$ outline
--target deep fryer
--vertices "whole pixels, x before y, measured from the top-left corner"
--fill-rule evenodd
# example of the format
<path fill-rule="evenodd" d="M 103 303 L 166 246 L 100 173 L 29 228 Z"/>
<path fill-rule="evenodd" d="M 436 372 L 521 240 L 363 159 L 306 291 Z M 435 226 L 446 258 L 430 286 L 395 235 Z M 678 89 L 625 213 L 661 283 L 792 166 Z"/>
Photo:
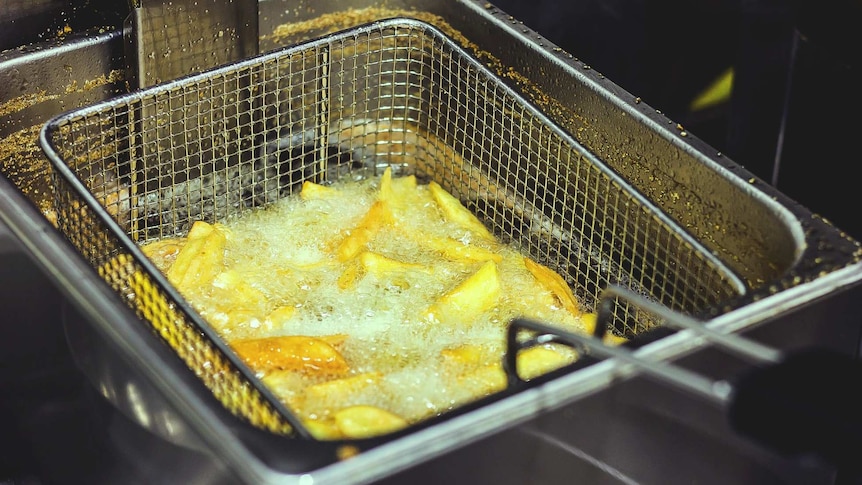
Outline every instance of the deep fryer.
<path fill-rule="evenodd" d="M 570 132 L 575 134 L 584 145 L 597 152 L 602 152 L 606 154 L 605 160 L 609 163 L 618 163 L 621 159 L 625 162 L 626 154 L 619 151 L 615 152 L 613 146 L 605 143 L 608 139 L 615 139 L 616 132 L 607 126 L 619 121 L 617 112 L 611 109 L 607 110 L 607 117 L 598 117 L 593 120 L 575 117 L 571 118 L 556 116 L 567 112 L 557 110 L 566 106 L 548 105 L 548 101 L 555 101 L 572 95 L 576 98 L 585 92 L 579 89 L 569 90 L 562 85 L 557 89 L 553 86 L 549 86 L 550 98 L 533 100 L 536 104 L 543 107 L 546 111 L 554 114 L 555 121 L 570 128 Z M 802 251 L 794 251 L 792 244 L 777 244 L 774 248 L 778 250 L 768 258 L 764 257 L 763 251 L 752 250 L 733 257 L 725 258 L 731 266 L 740 266 L 734 269 L 742 274 L 755 274 L 754 282 L 750 285 L 762 291 L 763 295 L 768 295 L 771 291 L 766 291 L 761 281 L 771 281 L 772 274 L 783 274 L 788 263 Z M 676 212 L 675 217 L 686 221 L 683 225 L 695 234 L 707 245 L 714 245 L 714 239 L 722 241 L 719 246 L 718 252 L 734 252 L 726 248 L 734 244 L 744 247 L 741 243 L 744 239 L 735 240 L 734 238 L 744 238 L 736 232 L 730 236 L 709 233 L 709 225 L 697 220 L 692 220 L 692 216 L 683 213 L 674 207 L 675 202 L 672 197 L 655 188 L 640 186 L 640 190 L 653 195 L 652 200 L 660 206 L 664 206 L 664 210 L 670 213 Z M 751 221 L 763 222 L 764 229 L 757 229 L 760 233 L 744 237 L 752 237 L 756 240 L 765 236 L 769 238 L 775 236 L 773 229 L 777 227 L 781 228 L 785 222 L 799 218 L 806 232 L 813 229 L 813 233 L 808 233 L 802 238 L 794 238 L 794 240 L 818 241 L 818 246 L 822 239 L 817 232 L 825 230 L 828 239 L 837 234 L 827 224 L 823 225 L 819 222 L 811 223 L 808 219 L 809 214 L 802 210 L 800 215 L 799 208 L 790 204 L 778 194 L 777 198 L 781 203 L 790 205 L 790 215 L 785 213 L 781 218 L 775 219 L 765 216 L 763 212 L 755 211 L 755 214 L 747 214 Z M 672 133 L 676 130 L 682 145 L 694 147 L 694 152 L 690 152 L 686 149 L 681 152 L 686 154 L 681 159 L 677 156 L 664 160 L 660 160 L 658 165 L 663 168 L 673 165 L 672 160 L 678 160 L 685 168 L 690 161 L 686 158 L 694 153 L 694 158 L 704 157 L 708 159 L 714 159 L 721 166 L 726 166 L 731 172 L 735 171 L 744 174 L 744 170 L 739 169 L 719 155 L 708 152 L 708 147 L 703 147 L 694 137 L 686 137 L 684 131 L 669 124 L 667 131 Z M 842 289 L 853 286 L 854 277 L 841 277 L 842 272 L 834 273 L 833 270 L 842 266 L 847 259 L 840 257 L 831 261 L 821 261 L 815 263 L 813 259 L 809 259 L 801 258 L 802 265 L 795 267 L 794 271 L 804 267 L 810 268 L 812 267 L 827 268 L 821 276 L 832 274 L 834 278 L 818 281 L 830 289 L 824 293 L 831 296 L 841 293 Z M 635 117 L 646 126 L 651 127 L 640 132 L 634 131 L 635 135 L 652 132 L 654 128 L 658 134 L 663 132 L 662 124 L 666 121 L 661 117 L 654 114 L 650 108 L 634 100 L 622 112 L 628 112 L 629 108 L 634 109 Z M 553 54 L 549 57 L 541 55 L 537 58 L 528 61 L 524 59 L 509 60 L 521 70 L 527 72 L 533 72 L 537 69 L 542 69 L 546 62 L 555 63 Z M 614 87 L 609 83 L 585 69 L 587 82 L 584 86 L 593 87 L 595 82 L 600 87 L 599 92 L 605 89 L 614 94 L 607 99 L 611 106 L 617 102 L 614 96 L 619 95 L 623 97 L 624 93 L 614 91 Z M 718 178 L 717 189 L 714 194 L 715 199 L 710 201 L 714 206 L 720 207 L 727 204 L 726 194 L 723 190 L 724 177 L 729 175 L 724 174 Z M 650 182 L 659 182 L 667 181 L 667 177 L 673 178 L 679 176 L 681 172 L 673 174 L 673 170 L 657 170 L 650 174 Z M 601 98 L 593 99 L 586 97 L 587 102 L 581 105 L 582 113 L 589 113 L 595 110 L 603 111 Z M 777 306 L 766 305 L 770 318 L 776 314 L 780 314 L 783 310 L 794 306 L 794 303 L 782 303 Z M 758 267 L 753 272 L 746 268 L 746 264 L 740 264 L 740 258 L 749 262 L 753 261 L 758 264 L 767 263 L 762 267 Z M 689 206 L 699 210 L 696 200 L 684 191 L 676 195 L 682 195 L 684 200 L 688 200 Z M 655 139 L 649 139 L 661 153 L 663 146 L 663 135 Z M 559 81 L 551 76 L 538 80 L 538 82 L 554 85 Z M 639 180 L 641 175 L 637 173 L 629 173 L 625 180 Z M 564 66 L 570 64 L 576 67 L 581 68 L 580 62 L 571 60 L 560 63 Z M 804 307 L 813 300 L 802 298 L 795 301 Z M 647 139 L 636 136 L 630 139 L 636 143 L 646 143 Z M 744 328 L 753 322 L 741 323 L 737 321 L 729 326 L 740 326 Z M 765 266 L 772 266 L 776 273 L 762 270 Z M 812 285 L 801 284 L 806 290 L 801 293 L 806 294 Z M 714 322 L 720 326 L 728 323 L 719 319 Z M 571 74 L 577 79 L 583 80 L 580 73 Z M 750 200 L 734 202 L 745 206 Z M 787 241 L 787 238 L 777 237 L 773 241 Z M 818 312 L 812 309 L 811 313 L 822 315 L 829 312 Z M 553 51 L 560 55 L 560 59 L 565 59 L 565 53 Z M 726 216 L 733 220 L 736 216 L 732 212 Z M 627 168 L 627 163 L 624 163 L 620 170 L 624 172 Z M 502 23 L 506 23 L 505 17 L 501 15 L 499 19 Z M 754 209 L 760 208 L 760 200 L 758 199 Z M 694 181 L 694 186 L 699 186 L 703 181 Z M 801 275 L 804 281 L 806 271 L 800 271 Z M 519 87 L 529 93 L 533 92 L 528 88 Z M 640 155 L 655 153 L 649 150 Z M 37 253 L 47 251 L 43 248 L 37 250 Z M 763 191 L 771 194 L 771 190 L 767 188 Z M 500 48 L 505 49 L 505 40 Z M 701 189 L 692 189 L 697 194 Z M 561 67 L 564 71 L 568 72 L 567 67 Z M 765 316 L 761 314 L 754 321 Z M 565 94 L 561 93 L 560 89 L 565 89 Z M 775 303 L 776 299 L 771 299 L 770 303 Z M 552 50 L 549 48 L 547 53 L 551 54 Z M 788 299 L 791 299 L 792 294 L 788 294 Z M 646 120 L 637 117 L 642 115 Z M 638 107 L 642 108 L 638 115 Z M 707 216 L 704 221 L 711 220 Z M 819 278 L 811 277 L 812 281 Z M 781 220 L 776 225 L 775 220 Z M 736 186 L 733 182 L 729 186 Z M 838 308 L 845 308 L 840 304 Z M 518 64 L 523 61 L 527 64 Z M 642 184 L 645 179 L 640 179 Z M 752 179 L 752 184 L 757 182 Z M 759 217 L 765 217 L 762 221 Z M 790 284 L 785 286 L 794 286 Z M 785 281 L 793 281 L 789 279 Z"/>
<path fill-rule="evenodd" d="M 496 232 L 524 247 L 533 257 L 562 271 L 587 305 L 594 306 L 599 290 L 612 283 L 634 288 L 674 309 L 702 316 L 726 315 L 762 297 L 731 267 L 557 126 L 434 28 L 416 21 L 395 20 L 377 23 L 111 100 L 55 119 L 43 130 L 42 143 L 56 170 L 54 182 L 59 227 L 98 273 L 177 353 L 209 388 L 222 406 L 249 423 L 274 435 L 259 438 L 269 445 L 255 447 L 266 464 L 282 474 L 306 473 L 328 461 L 333 467 L 349 448 L 360 455 L 339 464 L 360 462 L 382 443 L 395 445 L 399 439 L 303 446 L 301 454 L 296 448 L 305 435 L 300 424 L 250 374 L 139 253 L 133 243 L 159 236 L 182 234 L 197 217 L 212 221 L 282 198 L 304 180 L 327 180 L 334 171 L 393 165 L 437 181 L 466 202 Z M 625 308 L 615 315 L 615 330 L 635 339 L 653 329 L 644 314 Z M 424 150 L 409 161 L 405 145 L 391 142 L 409 124 L 445 143 L 426 141 Z M 839 235 L 829 252 L 854 257 L 856 242 Z M 418 427 L 431 430 L 456 417 L 470 418 L 469 407 Z M 486 411 L 499 398 L 526 396 L 521 390 L 493 397 L 476 407 Z M 344 126 L 365 125 L 362 136 L 339 137 Z M 557 406 L 577 395 L 561 393 Z"/>

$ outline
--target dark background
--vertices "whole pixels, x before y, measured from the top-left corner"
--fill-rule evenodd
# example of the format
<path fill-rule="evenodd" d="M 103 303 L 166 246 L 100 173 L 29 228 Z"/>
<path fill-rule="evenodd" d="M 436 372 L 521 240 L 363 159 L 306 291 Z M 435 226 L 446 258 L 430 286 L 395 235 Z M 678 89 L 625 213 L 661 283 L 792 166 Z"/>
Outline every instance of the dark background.
<path fill-rule="evenodd" d="M 858 238 L 862 238 L 862 218 L 857 213 L 859 189 L 855 170 L 862 160 L 856 144 L 862 125 L 859 119 L 862 82 L 862 0 L 791 1 L 769 0 L 581 0 L 573 1 L 535 0 L 499 0 L 492 2 L 660 111 L 764 180 Z M 690 102 L 728 67 L 734 70 L 733 92 L 726 102 L 706 110 L 690 111 Z"/>

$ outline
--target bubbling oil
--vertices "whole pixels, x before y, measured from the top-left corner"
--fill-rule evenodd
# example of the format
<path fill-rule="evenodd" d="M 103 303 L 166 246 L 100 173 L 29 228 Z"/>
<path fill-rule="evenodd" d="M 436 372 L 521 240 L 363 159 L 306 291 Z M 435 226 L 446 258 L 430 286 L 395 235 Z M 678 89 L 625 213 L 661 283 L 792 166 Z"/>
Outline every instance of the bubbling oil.
<path fill-rule="evenodd" d="M 277 379 L 259 371 L 264 383 L 281 382 L 272 389 L 305 420 L 326 420 L 338 410 L 350 406 L 374 406 L 396 414 L 410 424 L 447 411 L 498 389 L 508 321 L 515 317 L 525 316 L 553 323 L 572 331 L 588 330 L 579 312 L 568 311 L 524 264 L 524 257 L 515 246 L 477 234 L 445 216 L 425 184 L 399 186 L 397 203 L 388 204 L 392 217 L 367 239 L 362 250 L 400 263 L 383 271 L 365 271 L 345 286 L 342 277 L 358 257 L 343 262 L 337 255 L 338 244 L 355 232 L 380 196 L 382 179 L 374 175 L 366 178 L 341 180 L 329 185 L 326 197 L 291 196 L 269 206 L 223 222 L 220 226 L 227 240 L 224 250 L 224 267 L 265 297 L 265 303 L 239 320 L 226 315 L 230 309 L 244 306 L 242 301 L 224 301 L 241 295 L 210 288 L 183 294 L 225 340 L 287 336 L 345 336 L 337 348 L 350 367 L 349 376 L 371 376 L 342 393 L 320 392 L 315 399 L 302 399 L 307 387 L 329 380 L 326 376 L 303 375 Z M 494 255 L 500 292 L 492 304 L 466 321 L 438 319 L 427 311 L 444 295 L 475 273 L 486 261 L 448 256 L 429 240 L 445 241 L 454 247 L 472 247 Z M 266 317 L 278 307 L 292 309 L 284 320 Z M 574 359 L 574 351 L 558 349 L 568 362 Z M 164 272 L 171 261 L 155 261 Z"/>

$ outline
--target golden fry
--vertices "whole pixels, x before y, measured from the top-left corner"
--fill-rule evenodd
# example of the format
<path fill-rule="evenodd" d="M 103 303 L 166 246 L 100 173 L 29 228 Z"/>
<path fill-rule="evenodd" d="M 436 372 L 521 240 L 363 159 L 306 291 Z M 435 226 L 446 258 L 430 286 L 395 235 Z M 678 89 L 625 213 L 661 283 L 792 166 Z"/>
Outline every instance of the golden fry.
<path fill-rule="evenodd" d="M 391 272 L 405 272 L 418 271 L 428 273 L 432 270 L 425 266 L 418 264 L 404 262 L 389 258 L 376 253 L 365 251 L 359 257 L 360 262 L 365 270 L 369 273 L 380 275 Z"/>
<path fill-rule="evenodd" d="M 528 258 L 524 258 L 524 262 L 526 267 L 535 278 L 556 297 L 566 310 L 576 316 L 581 313 L 576 299 L 570 288 L 563 278 L 556 272 L 547 267 L 535 262 Z"/>
<path fill-rule="evenodd" d="M 391 167 L 387 167 L 381 178 L 378 198 L 393 207 L 397 207 L 402 208 L 407 207 L 412 203 L 417 203 L 419 192 L 416 190 L 417 186 L 416 177 L 413 175 L 402 177 L 393 178 Z"/>
<path fill-rule="evenodd" d="M 437 183 L 433 181 L 429 183 L 429 188 L 434 199 L 446 218 L 457 224 L 463 228 L 469 230 L 483 238 L 493 241 L 494 237 L 488 230 L 469 210 L 462 205 L 460 201 L 444 189 Z"/>
<path fill-rule="evenodd" d="M 365 270 L 360 261 L 352 260 L 347 263 L 344 270 L 337 280 L 337 286 L 342 290 L 348 290 L 353 288 L 356 284 L 365 274 Z"/>
<path fill-rule="evenodd" d="M 564 366 L 574 361 L 576 357 L 574 351 L 565 353 L 543 346 L 535 346 L 518 353 L 517 359 L 518 373 L 524 379 L 531 379 L 547 373 Z"/>
<path fill-rule="evenodd" d="M 377 407 L 365 405 L 357 405 L 341 409 L 334 414 L 334 420 L 338 428 L 346 438 L 367 438 L 397 431 L 406 427 L 408 423 L 401 417 L 395 414 Z"/>
<path fill-rule="evenodd" d="M 339 261 L 346 261 L 355 257 L 384 225 L 390 223 L 392 219 L 391 213 L 385 202 L 381 201 L 377 201 L 372 206 L 360 222 L 340 244 L 336 252 L 337 257 Z"/>
<path fill-rule="evenodd" d="M 275 308 L 266 316 L 266 321 L 273 325 L 280 326 L 292 319 L 296 312 L 296 307 L 288 305 L 284 305 Z"/>
<path fill-rule="evenodd" d="M 196 221 L 189 233 L 186 243 L 179 252 L 173 265 L 167 270 L 167 279 L 181 290 L 209 285 L 224 268 L 224 251 L 227 241 L 226 235 L 221 229 L 202 221 Z"/>
<path fill-rule="evenodd" d="M 475 368 L 481 365 L 485 365 L 493 362 L 495 355 L 487 349 L 479 345 L 467 344 L 460 346 L 444 349 L 440 352 L 445 366 L 462 370 Z"/>
<path fill-rule="evenodd" d="M 335 440 L 344 438 L 344 435 L 334 420 L 327 420 L 309 419 L 302 422 L 304 426 L 315 439 L 320 440 Z"/>
<path fill-rule="evenodd" d="M 302 415 L 313 415 L 320 419 L 329 417 L 334 410 L 347 406 L 361 403 L 375 394 L 375 390 L 382 380 L 383 374 L 379 372 L 369 372 L 343 377 L 312 384 L 306 387 L 301 392 L 290 404 Z"/>
<path fill-rule="evenodd" d="M 499 264 L 503 258 L 501 254 L 492 251 L 478 246 L 466 244 L 453 238 L 428 236 L 423 238 L 422 243 L 432 249 L 441 253 L 443 257 L 451 261 L 478 262 L 493 261 Z"/>
<path fill-rule="evenodd" d="M 441 321 L 453 321 L 468 324 L 481 314 L 489 309 L 497 302 L 501 289 L 496 264 L 492 261 L 488 261 L 481 266 L 479 270 L 464 280 L 458 285 L 438 299 L 427 312 L 432 318 Z"/>
<path fill-rule="evenodd" d="M 255 339 L 243 339 L 231 341 L 230 345 L 239 356 L 253 369 L 258 372 L 266 373 L 276 370 L 297 370 L 314 375 L 337 375 L 344 374 L 349 371 L 349 365 L 340 353 L 332 346 L 320 338 L 301 336 L 279 336 Z"/>
<path fill-rule="evenodd" d="M 167 238 L 148 243 L 141 248 L 145 255 L 163 272 L 167 270 L 175 261 L 177 256 L 186 243 L 186 238 Z"/>
<path fill-rule="evenodd" d="M 579 321 L 583 324 L 585 333 L 591 334 L 594 332 L 597 321 L 597 313 L 584 313 L 580 315 Z M 610 345 L 620 345 L 628 340 L 624 337 L 618 336 L 611 333 L 607 332 L 603 340 L 604 343 Z"/>
<path fill-rule="evenodd" d="M 338 190 L 334 188 L 314 183 L 310 181 L 305 181 L 302 186 L 300 193 L 300 197 L 304 200 L 317 200 L 330 198 L 338 196 Z"/>

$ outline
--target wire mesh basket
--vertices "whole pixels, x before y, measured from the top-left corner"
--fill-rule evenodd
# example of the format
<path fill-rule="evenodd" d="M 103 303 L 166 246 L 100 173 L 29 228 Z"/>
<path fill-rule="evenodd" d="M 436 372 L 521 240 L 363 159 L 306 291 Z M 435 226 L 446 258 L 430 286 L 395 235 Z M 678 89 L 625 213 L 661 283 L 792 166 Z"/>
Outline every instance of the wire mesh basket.
<path fill-rule="evenodd" d="M 309 438 L 301 423 L 272 395 L 142 253 L 139 244 L 163 237 L 185 235 L 194 221 L 216 222 L 275 202 L 294 193 L 305 181 L 325 182 L 357 171 L 376 173 L 385 168 L 436 182 L 461 200 L 494 233 L 560 273 L 585 305 L 595 305 L 603 288 L 613 284 L 630 288 L 677 311 L 696 315 L 745 293 L 745 286 L 733 272 L 655 206 L 459 46 L 430 25 L 414 20 L 392 18 L 137 92 L 59 116 L 44 127 L 42 145 L 53 165 L 58 227 L 104 281 L 186 363 L 225 408 L 258 429 L 280 435 Z M 630 338 L 645 334 L 656 325 L 648 316 L 620 304 L 612 317 L 615 331 Z"/>

